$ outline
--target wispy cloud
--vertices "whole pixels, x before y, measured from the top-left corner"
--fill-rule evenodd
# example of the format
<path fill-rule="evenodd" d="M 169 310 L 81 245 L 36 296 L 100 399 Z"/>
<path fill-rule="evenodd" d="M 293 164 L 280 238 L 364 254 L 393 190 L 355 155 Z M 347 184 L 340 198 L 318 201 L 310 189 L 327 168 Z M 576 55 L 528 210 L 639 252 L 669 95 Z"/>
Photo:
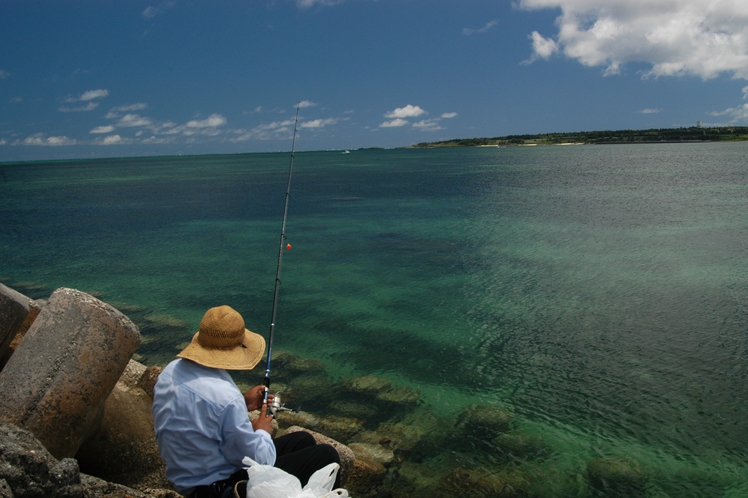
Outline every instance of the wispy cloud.
<path fill-rule="evenodd" d="M 137 103 L 133 104 L 125 105 L 117 107 L 110 110 L 110 112 L 128 112 L 146 109 L 148 107 L 147 103 Z"/>
<path fill-rule="evenodd" d="M 115 127 L 110 125 L 106 126 L 99 126 L 95 128 L 91 129 L 89 133 L 94 134 L 105 134 L 114 131 Z"/>
<path fill-rule="evenodd" d="M 99 104 L 95 102 L 89 102 L 84 106 L 74 107 L 62 106 L 58 108 L 58 111 L 63 112 L 84 112 L 91 111 L 97 108 Z"/>
<path fill-rule="evenodd" d="M 401 118 L 398 118 L 393 120 L 384 122 L 379 125 L 380 129 L 381 128 L 402 127 L 410 123 L 406 120 Z"/>
<path fill-rule="evenodd" d="M 317 103 L 312 102 L 307 100 L 303 100 L 298 103 L 299 108 L 302 109 L 317 106 Z"/>
<path fill-rule="evenodd" d="M 62 106 L 57 109 L 61 112 L 84 112 L 91 111 L 97 108 L 99 104 L 92 100 L 106 97 L 110 92 L 106 89 L 87 90 L 78 97 L 67 96 L 64 101 L 68 103 L 84 102 L 88 103 L 86 105 L 77 107 Z"/>
<path fill-rule="evenodd" d="M 106 89 L 97 89 L 93 90 L 88 90 L 76 97 L 70 96 L 66 97 L 64 101 L 68 103 L 83 102 L 87 102 L 99 98 L 105 97 L 109 95 L 109 91 Z"/>
<path fill-rule="evenodd" d="M 312 7 L 316 5 L 323 6 L 332 6 L 344 3 L 345 0 L 297 0 L 296 2 L 298 7 L 304 9 Z"/>
<path fill-rule="evenodd" d="M 249 130 L 242 129 L 232 130 L 236 136 L 230 140 L 233 142 L 238 142 L 256 139 L 257 140 L 268 140 L 276 138 L 286 138 L 292 132 L 295 119 L 290 119 L 257 125 L 253 128 Z"/>
<path fill-rule="evenodd" d="M 482 27 L 477 29 L 465 28 L 464 27 L 462 31 L 463 35 L 469 36 L 475 34 L 483 33 L 489 30 L 498 24 L 498 20 L 492 20 Z"/>
<path fill-rule="evenodd" d="M 175 3 L 174 1 L 166 1 L 168 2 L 163 2 L 157 6 L 150 6 L 145 9 L 141 12 L 141 16 L 147 19 L 150 19 L 160 14 L 173 7 Z"/>
<path fill-rule="evenodd" d="M 413 124 L 413 128 L 419 129 L 422 131 L 435 131 L 443 129 L 439 124 L 439 118 L 434 118 L 436 119 L 422 120 Z"/>
<path fill-rule="evenodd" d="M 4 70 L 1 70 L 0 68 L 0 79 L 5 79 L 9 77 L 10 75 L 10 73 Z"/>
<path fill-rule="evenodd" d="M 48 137 L 42 133 L 38 133 L 28 137 L 22 141 L 18 140 L 14 141 L 12 145 L 37 146 L 57 146 L 74 145 L 77 143 L 75 139 L 72 139 L 66 136 L 52 136 Z"/>
<path fill-rule="evenodd" d="M 140 116 L 139 114 L 134 114 L 128 113 L 121 117 L 116 124 L 117 127 L 148 127 L 154 124 L 153 120 L 147 117 Z"/>
<path fill-rule="evenodd" d="M 739 122 L 743 123 L 748 122 L 748 104 L 744 104 L 742 105 L 727 109 L 723 111 L 714 111 L 710 113 L 713 116 L 731 116 L 731 123 L 735 124 Z"/>
<path fill-rule="evenodd" d="M 748 86 L 742 87 L 743 99 L 747 99 L 748 97 Z"/>
<path fill-rule="evenodd" d="M 90 101 L 94 99 L 101 98 L 108 96 L 109 92 L 107 89 L 98 89 L 94 90 L 89 90 L 85 92 L 80 96 L 78 100 L 83 101 Z"/>
<path fill-rule="evenodd" d="M 441 115 L 441 118 L 446 119 L 450 119 L 455 117 L 459 114 L 455 112 L 450 112 L 452 113 L 445 113 Z"/>
<path fill-rule="evenodd" d="M 738 1 L 669 0 L 626 1 L 612 2 L 608 0 L 519 0 L 520 7 L 527 9 L 560 9 L 561 13 L 556 22 L 559 31 L 553 36 L 543 36 L 535 30 L 531 35 L 533 53 L 527 62 L 548 58 L 558 52 L 589 67 L 605 67 L 603 75 L 619 74 L 623 65 L 634 62 L 642 62 L 651 66 L 645 77 L 693 75 L 705 79 L 714 78 L 725 72 L 735 78 L 748 79 L 748 8 L 748 2 Z"/>
<path fill-rule="evenodd" d="M 662 109 L 656 108 L 646 108 L 636 112 L 643 114 L 654 114 L 662 112 Z"/>

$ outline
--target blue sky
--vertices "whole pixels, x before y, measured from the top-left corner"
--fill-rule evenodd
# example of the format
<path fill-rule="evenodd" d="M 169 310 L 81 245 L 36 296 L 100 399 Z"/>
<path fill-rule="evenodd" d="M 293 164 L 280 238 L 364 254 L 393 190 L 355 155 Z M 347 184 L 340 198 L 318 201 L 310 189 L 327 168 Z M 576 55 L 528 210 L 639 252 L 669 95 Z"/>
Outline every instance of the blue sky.
<path fill-rule="evenodd" d="M 731 0 L 327 0 L 137 1 L 4 0 L 0 5 L 0 161 L 120 156 L 284 151 L 290 149 L 296 102 L 302 102 L 297 150 L 310 150 L 408 146 L 423 141 L 545 132 L 666 127 L 748 124 L 748 2 Z"/>

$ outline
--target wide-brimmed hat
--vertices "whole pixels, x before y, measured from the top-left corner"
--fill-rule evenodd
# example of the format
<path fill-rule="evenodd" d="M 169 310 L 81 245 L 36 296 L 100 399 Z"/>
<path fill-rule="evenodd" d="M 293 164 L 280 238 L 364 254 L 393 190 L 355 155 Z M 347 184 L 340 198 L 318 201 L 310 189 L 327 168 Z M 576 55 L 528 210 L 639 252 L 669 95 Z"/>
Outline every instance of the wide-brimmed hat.
<path fill-rule="evenodd" d="M 265 350 L 265 339 L 260 335 L 252 332 L 245 328 L 245 323 L 241 315 L 229 306 L 224 305 L 209 309 L 201 321 L 199 331 L 194 335 L 190 344 L 176 356 L 187 359 L 207 367 L 230 370 L 250 370 L 258 364 Z"/>

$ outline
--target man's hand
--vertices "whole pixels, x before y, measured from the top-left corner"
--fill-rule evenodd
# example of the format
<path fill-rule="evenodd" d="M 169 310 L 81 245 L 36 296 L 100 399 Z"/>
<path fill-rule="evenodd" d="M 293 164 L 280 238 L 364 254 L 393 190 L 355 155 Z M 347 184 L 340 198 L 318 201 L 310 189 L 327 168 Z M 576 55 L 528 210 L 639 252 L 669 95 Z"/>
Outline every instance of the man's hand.
<path fill-rule="evenodd" d="M 244 394 L 245 403 L 246 403 L 248 411 L 252 411 L 260 409 L 262 405 L 264 400 L 265 386 L 259 385 L 252 388 Z M 269 401 L 273 399 L 274 397 L 271 393 L 268 398 Z"/>
<path fill-rule="evenodd" d="M 267 405 L 262 405 L 259 417 L 253 421 L 252 420 L 252 425 L 255 431 L 261 429 L 267 432 L 272 436 L 274 431 L 272 424 L 273 416 L 267 416 Z"/>

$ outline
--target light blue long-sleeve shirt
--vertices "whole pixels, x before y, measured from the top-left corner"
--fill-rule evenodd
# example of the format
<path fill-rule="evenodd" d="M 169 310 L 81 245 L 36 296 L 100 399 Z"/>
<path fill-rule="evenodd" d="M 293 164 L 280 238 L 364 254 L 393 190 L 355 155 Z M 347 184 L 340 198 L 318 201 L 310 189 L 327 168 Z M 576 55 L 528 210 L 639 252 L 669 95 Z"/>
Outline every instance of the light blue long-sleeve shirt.
<path fill-rule="evenodd" d="M 187 496 L 195 486 L 206 485 L 226 478 L 243 467 L 242 460 L 246 455 L 261 464 L 274 465 L 276 458 L 276 451 L 270 434 L 263 430 L 254 430 L 248 416 L 246 404 L 242 394 L 227 371 L 205 367 L 186 359 L 177 359 L 169 364 L 160 375 L 154 389 L 154 399 L 152 411 L 159 451 L 166 464 L 166 476 L 174 485 L 177 491 Z"/>

